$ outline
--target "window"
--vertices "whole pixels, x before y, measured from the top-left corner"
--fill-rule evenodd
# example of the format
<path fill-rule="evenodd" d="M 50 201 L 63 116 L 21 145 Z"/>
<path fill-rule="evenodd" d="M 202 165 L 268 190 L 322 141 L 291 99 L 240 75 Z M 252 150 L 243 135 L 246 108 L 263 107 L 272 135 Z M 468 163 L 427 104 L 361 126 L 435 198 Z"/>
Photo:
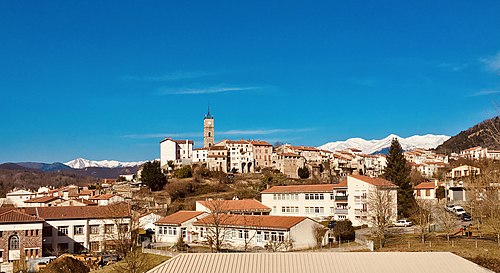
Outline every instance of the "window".
<path fill-rule="evenodd" d="M 9 238 L 9 250 L 18 250 L 19 248 L 19 237 L 15 235 Z"/>
<path fill-rule="evenodd" d="M 278 241 L 283 242 L 284 240 L 284 233 L 283 232 L 279 232 L 278 235 Z"/>
<path fill-rule="evenodd" d="M 58 236 L 64 236 L 68 235 L 68 226 L 61 226 L 63 227 L 58 227 Z"/>
<path fill-rule="evenodd" d="M 262 236 L 262 232 L 261 231 L 257 231 L 256 235 L 257 239 L 256 237 L 257 242 L 262 242 L 263 240 Z"/>
<path fill-rule="evenodd" d="M 99 242 L 90 242 L 90 249 L 92 252 L 96 252 L 100 251 L 100 246 Z"/>
<path fill-rule="evenodd" d="M 90 228 L 90 234 L 99 234 L 99 225 L 91 225 Z"/>
<path fill-rule="evenodd" d="M 112 224 L 106 224 L 105 227 L 105 234 L 110 234 L 114 232 L 114 225 Z"/>
<path fill-rule="evenodd" d="M 270 239 L 270 233 L 268 232 L 264 232 L 264 240 L 267 241 Z"/>
<path fill-rule="evenodd" d="M 243 238 L 243 230 L 238 230 L 238 238 L 241 239 Z"/>
<path fill-rule="evenodd" d="M 80 226 L 74 226 L 74 235 L 80 235 L 84 234 L 84 226 L 82 225 L 78 225 Z"/>
<path fill-rule="evenodd" d="M 430 189 L 426 189 L 426 196 L 430 196 Z"/>

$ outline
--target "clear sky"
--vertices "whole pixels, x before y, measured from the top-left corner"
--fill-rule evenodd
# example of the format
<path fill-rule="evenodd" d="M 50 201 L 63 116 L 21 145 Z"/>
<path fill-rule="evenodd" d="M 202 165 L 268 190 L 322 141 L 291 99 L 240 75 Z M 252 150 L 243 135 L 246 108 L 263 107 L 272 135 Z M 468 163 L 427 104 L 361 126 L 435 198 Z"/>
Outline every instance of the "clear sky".
<path fill-rule="evenodd" d="M 66 161 L 79 157 L 96 160 L 111 159 L 126 161 L 145 160 L 159 157 L 159 141 L 165 136 L 194 139 L 197 146 L 202 146 L 203 117 L 209 104 L 215 117 L 216 139 L 259 139 L 317 146 L 327 142 L 356 137 L 378 139 L 394 133 L 403 137 L 427 133 L 453 135 L 497 113 L 500 96 L 500 1 L 199 1 L 0 1 L 0 162 L 35 161 L 45 162 Z"/>

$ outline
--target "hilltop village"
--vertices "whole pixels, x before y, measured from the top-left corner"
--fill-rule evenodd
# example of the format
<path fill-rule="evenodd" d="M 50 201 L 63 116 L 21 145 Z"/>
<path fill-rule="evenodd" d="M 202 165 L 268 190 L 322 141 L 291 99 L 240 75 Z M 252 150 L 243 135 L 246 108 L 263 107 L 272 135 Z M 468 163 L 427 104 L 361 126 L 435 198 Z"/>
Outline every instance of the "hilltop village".
<path fill-rule="evenodd" d="M 279 252 L 321 250 L 343 247 L 342 242 L 354 245 L 356 251 L 380 251 L 392 243 L 389 239 L 414 234 L 416 242 L 449 236 L 458 240 L 467 240 L 471 234 L 494 235 L 489 229 L 481 230 L 469 227 L 472 219 L 477 217 L 478 191 L 498 190 L 487 183 L 473 189 L 470 182 L 479 179 L 485 171 L 489 173 L 496 160 L 500 159 L 500 151 L 477 147 L 467 149 L 458 154 L 446 155 L 423 149 L 400 152 L 407 168 L 411 195 L 418 210 L 407 217 L 401 211 L 400 186 L 385 175 L 392 162 L 391 155 L 365 154 L 355 147 L 339 151 L 330 151 L 308 146 L 296 146 L 289 144 L 274 145 L 262 140 L 234 140 L 224 139 L 216 142 L 215 119 L 209 111 L 203 119 L 204 138 L 203 147 L 195 148 L 194 140 L 164 138 L 160 143 L 160 161 L 156 163 L 168 181 L 162 190 L 152 192 L 142 181 L 143 168 L 135 175 L 124 175 L 117 179 L 104 180 L 96 185 L 81 186 L 71 185 L 59 188 L 42 187 L 35 191 L 14 188 L 1 202 L 0 213 L 0 255 L 2 272 L 14 272 L 16 268 L 29 265 L 33 270 L 67 252 L 76 257 L 99 257 L 89 267 L 98 268 L 104 258 L 114 254 L 118 260 L 129 256 L 131 250 L 170 256 L 184 251 L 209 252 L 232 251 L 257 252 Z M 420 217 L 425 210 L 427 222 Z"/>

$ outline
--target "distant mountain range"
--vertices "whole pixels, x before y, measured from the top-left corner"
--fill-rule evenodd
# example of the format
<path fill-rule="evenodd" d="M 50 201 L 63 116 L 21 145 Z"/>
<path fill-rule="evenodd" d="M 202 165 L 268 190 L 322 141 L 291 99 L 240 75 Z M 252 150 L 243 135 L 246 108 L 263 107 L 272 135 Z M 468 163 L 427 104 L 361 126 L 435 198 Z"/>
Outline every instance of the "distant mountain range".
<path fill-rule="evenodd" d="M 107 160 L 95 161 L 82 158 L 77 158 L 68 162 L 64 163 L 64 165 L 68 166 L 74 169 L 82 169 L 90 167 L 115 168 L 122 168 L 135 167 L 143 164 L 148 161 L 128 162 L 123 162 L 112 160 Z"/>
<path fill-rule="evenodd" d="M 393 138 L 397 138 L 404 150 L 410 150 L 418 148 L 429 149 L 433 149 L 440 145 L 450 138 L 450 136 L 442 135 L 435 135 L 429 134 L 421 136 L 417 135 L 405 138 L 400 137 L 394 134 L 392 134 L 383 139 L 377 140 L 367 140 L 360 138 L 353 138 L 343 141 L 330 142 L 320 146 L 318 148 L 331 151 L 337 151 L 344 150 L 348 148 L 355 148 L 360 150 L 364 153 L 367 154 L 386 153 L 391 144 Z"/>
<path fill-rule="evenodd" d="M 499 116 L 483 121 L 473 126 L 466 130 L 462 131 L 449 139 L 437 147 L 435 151 L 442 153 L 446 153 L 448 154 L 453 152 L 458 153 L 463 150 L 473 147 L 480 146 L 484 148 L 495 149 L 500 149 L 500 118 Z"/>

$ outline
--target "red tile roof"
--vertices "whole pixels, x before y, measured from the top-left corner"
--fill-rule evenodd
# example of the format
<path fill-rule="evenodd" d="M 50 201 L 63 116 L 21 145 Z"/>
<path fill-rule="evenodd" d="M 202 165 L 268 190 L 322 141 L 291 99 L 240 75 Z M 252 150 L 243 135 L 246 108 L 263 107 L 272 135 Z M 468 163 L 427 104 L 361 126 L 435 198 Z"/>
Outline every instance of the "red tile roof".
<path fill-rule="evenodd" d="M 0 214 L 0 223 L 17 223 L 38 222 L 44 222 L 44 219 L 42 219 L 38 217 L 27 214 L 18 210 L 11 210 Z"/>
<path fill-rule="evenodd" d="M 34 198 L 24 201 L 24 203 L 46 203 L 60 199 L 59 197 L 51 196 L 43 196 L 45 197 L 40 197 Z"/>
<path fill-rule="evenodd" d="M 398 187 L 396 185 L 389 181 L 385 179 L 381 178 L 374 178 L 362 175 L 350 175 L 350 177 L 357 179 L 372 185 L 377 186 Z"/>
<path fill-rule="evenodd" d="M 259 228 L 278 229 L 282 229 L 287 230 L 305 220 L 308 217 L 288 216 L 282 216 L 260 215 L 248 215 L 226 214 L 223 215 L 219 214 L 218 220 L 222 226 L 231 227 L 246 227 Z M 211 213 L 207 216 L 199 220 L 194 223 L 195 226 L 200 226 L 211 225 L 215 222 L 215 218 Z"/>
<path fill-rule="evenodd" d="M 312 185 L 301 185 L 279 186 L 274 186 L 268 189 L 261 191 L 261 193 L 300 193 L 307 192 L 305 193 L 314 192 L 331 192 L 334 190 L 335 186 L 334 184 L 314 184 Z"/>
<path fill-rule="evenodd" d="M 71 201 L 73 201 L 81 203 L 89 206 L 98 205 L 97 203 L 93 202 L 83 198 L 79 198 L 75 199 L 72 199 L 63 201 L 62 203 L 66 202 L 70 202 L 71 205 Z"/>
<path fill-rule="evenodd" d="M 425 182 L 421 183 L 416 186 L 415 185 L 415 189 L 433 189 L 437 187 L 434 182 Z"/>
<path fill-rule="evenodd" d="M 72 206 L 50 207 L 31 207 L 23 208 L 24 212 L 30 215 L 37 216 L 46 220 L 71 219 L 84 219 L 127 218 L 131 217 L 130 206 L 126 203 L 117 203 L 106 206 Z"/>
<path fill-rule="evenodd" d="M 162 218 L 155 222 L 155 224 L 162 224 L 179 225 L 194 218 L 198 217 L 205 213 L 206 212 L 194 211 L 182 211 L 182 210 Z"/>
<path fill-rule="evenodd" d="M 91 197 L 88 199 L 95 200 L 108 200 L 115 196 L 118 196 L 114 194 L 101 194 L 103 195 L 93 196 L 95 197 Z"/>
<path fill-rule="evenodd" d="M 260 202 L 256 200 L 252 199 L 245 199 L 241 200 L 218 200 L 200 201 L 196 201 L 210 210 L 214 210 L 214 207 L 222 211 L 237 212 L 262 211 L 266 212 L 270 212 L 272 209 L 264 205 Z"/>
<path fill-rule="evenodd" d="M 271 144 L 265 141 L 254 140 L 249 142 L 251 143 L 251 144 L 255 146 L 272 146 Z"/>

